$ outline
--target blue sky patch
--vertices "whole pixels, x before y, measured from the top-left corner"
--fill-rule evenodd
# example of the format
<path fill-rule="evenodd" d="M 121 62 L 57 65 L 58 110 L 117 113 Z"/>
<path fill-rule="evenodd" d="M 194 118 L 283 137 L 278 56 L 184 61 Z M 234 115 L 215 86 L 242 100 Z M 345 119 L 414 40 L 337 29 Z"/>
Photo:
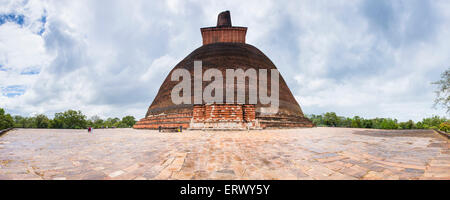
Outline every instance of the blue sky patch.
<path fill-rule="evenodd" d="M 21 74 L 22 75 L 35 75 L 40 73 L 40 69 L 35 67 L 33 68 L 28 68 L 22 71 Z"/>
<path fill-rule="evenodd" d="M 0 14 L 0 25 L 2 25 L 7 22 L 13 22 L 22 26 L 24 23 L 24 19 L 25 19 L 24 15 L 10 14 Z"/>
<path fill-rule="evenodd" d="M 47 21 L 47 17 L 48 16 L 44 15 L 42 16 L 40 21 L 42 22 L 42 26 L 39 32 L 37 33 L 40 35 L 42 35 L 45 31 L 45 25 Z"/>
<path fill-rule="evenodd" d="M 2 65 L 0 63 L 0 71 L 7 71 L 8 69 Z"/>
<path fill-rule="evenodd" d="M 24 85 L 9 85 L 11 86 L 2 87 L 1 89 L 3 97 L 4 96 L 9 97 L 13 97 L 23 95 L 25 93 L 25 89 L 26 90 Z"/>

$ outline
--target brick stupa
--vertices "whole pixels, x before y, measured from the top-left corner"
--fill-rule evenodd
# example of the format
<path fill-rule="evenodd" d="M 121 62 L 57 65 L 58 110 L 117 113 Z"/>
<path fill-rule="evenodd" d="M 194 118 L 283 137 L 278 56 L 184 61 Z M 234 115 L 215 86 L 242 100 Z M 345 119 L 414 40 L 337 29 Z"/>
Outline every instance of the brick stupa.
<path fill-rule="evenodd" d="M 191 129 L 216 130 L 244 130 L 248 128 L 254 129 L 271 128 L 281 128 L 312 127 L 313 125 L 310 120 L 304 117 L 302 110 L 286 84 L 280 73 L 279 82 L 279 108 L 277 114 L 267 114 L 263 112 L 267 105 L 260 104 L 259 97 L 257 104 L 241 104 L 237 103 L 209 104 L 174 104 L 171 99 L 171 89 L 180 82 L 171 80 L 171 74 L 176 69 L 182 68 L 187 69 L 193 76 L 194 72 L 194 61 L 202 61 L 203 72 L 210 68 L 214 68 L 222 71 L 224 82 L 226 78 L 225 73 L 225 69 L 243 69 L 244 71 L 250 68 L 257 69 L 267 69 L 270 73 L 270 69 L 276 69 L 276 67 L 268 57 L 254 46 L 245 43 L 247 27 L 238 27 L 232 26 L 231 19 L 229 10 L 219 14 L 216 27 L 201 28 L 201 32 L 203 40 L 203 45 L 191 53 L 174 67 L 165 80 L 159 90 L 153 102 L 148 109 L 145 117 L 136 123 L 134 128 L 142 129 L 174 128 L 181 127 Z M 245 81 L 245 88 L 248 92 L 248 87 L 249 81 Z M 267 81 L 270 89 L 270 77 Z M 193 82 L 191 91 L 194 91 Z M 203 84 L 203 89 L 205 88 L 207 84 Z M 248 97 L 246 96 L 246 103 L 248 103 Z M 249 95 L 247 91 L 244 95 Z M 226 88 L 222 89 L 225 93 Z M 194 95 L 192 92 L 192 100 Z"/>

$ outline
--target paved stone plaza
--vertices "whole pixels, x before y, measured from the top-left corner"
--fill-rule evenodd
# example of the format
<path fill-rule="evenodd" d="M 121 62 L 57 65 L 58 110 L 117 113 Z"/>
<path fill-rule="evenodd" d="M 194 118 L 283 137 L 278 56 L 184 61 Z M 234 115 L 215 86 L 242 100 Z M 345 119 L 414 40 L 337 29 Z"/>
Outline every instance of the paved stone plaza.
<path fill-rule="evenodd" d="M 67 130 L 21 129 L 11 131 L 0 137 L 0 179 L 140 179 L 320 179 L 450 179 L 450 145 L 447 139 L 431 131 L 393 131 L 335 128 L 309 128 L 305 129 L 297 129 L 230 132 L 216 132 L 186 131 L 182 133 L 161 133 L 150 130 L 116 129 L 94 130 L 93 134 L 88 134 L 86 130 Z"/>

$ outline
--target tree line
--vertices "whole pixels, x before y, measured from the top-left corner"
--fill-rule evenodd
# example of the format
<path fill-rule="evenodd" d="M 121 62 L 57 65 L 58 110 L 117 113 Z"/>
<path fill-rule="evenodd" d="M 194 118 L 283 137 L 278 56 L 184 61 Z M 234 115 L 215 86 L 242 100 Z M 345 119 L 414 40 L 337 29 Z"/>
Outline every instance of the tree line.
<path fill-rule="evenodd" d="M 306 115 L 316 126 L 335 127 L 362 128 L 387 129 L 439 129 L 446 132 L 450 131 L 450 120 L 444 117 L 434 116 L 429 118 L 425 118 L 418 122 L 417 123 L 411 120 L 404 122 L 400 122 L 396 119 L 387 118 L 383 118 L 365 119 L 356 115 L 352 118 L 347 117 L 339 116 L 334 112 L 329 112 L 319 115 Z"/>
<path fill-rule="evenodd" d="M 6 114 L 4 110 L 0 107 L 0 130 L 8 128 L 43 128 L 66 129 L 84 129 L 88 127 L 99 128 L 130 128 L 137 122 L 133 116 L 126 116 L 121 119 L 116 117 L 117 118 L 108 118 L 104 120 L 97 116 L 94 116 L 87 120 L 87 116 L 83 115 L 81 111 L 69 110 L 60 113 L 56 113 L 53 119 L 48 118 L 45 114 L 39 114 L 32 117 L 25 117 L 17 115 L 12 117 L 10 114 Z"/>
<path fill-rule="evenodd" d="M 126 116 L 121 119 L 117 118 L 108 118 L 104 120 L 97 116 L 94 116 L 89 119 L 80 111 L 70 110 L 55 114 L 53 119 L 49 119 L 46 115 L 40 114 L 33 117 L 11 116 L 10 114 L 6 114 L 4 110 L 0 107 L 0 130 L 8 128 L 44 128 L 67 129 L 84 129 L 88 127 L 99 128 L 128 128 L 133 126 L 137 122 L 133 116 Z M 365 119 L 356 115 L 352 118 L 339 116 L 334 112 L 329 112 L 319 115 L 306 115 L 316 126 L 335 127 L 362 128 L 387 129 L 439 129 L 446 132 L 450 132 L 450 119 L 443 117 L 435 116 L 428 118 L 424 118 L 422 121 L 416 122 L 409 120 L 405 122 L 400 122 L 396 119 L 386 118 Z"/>

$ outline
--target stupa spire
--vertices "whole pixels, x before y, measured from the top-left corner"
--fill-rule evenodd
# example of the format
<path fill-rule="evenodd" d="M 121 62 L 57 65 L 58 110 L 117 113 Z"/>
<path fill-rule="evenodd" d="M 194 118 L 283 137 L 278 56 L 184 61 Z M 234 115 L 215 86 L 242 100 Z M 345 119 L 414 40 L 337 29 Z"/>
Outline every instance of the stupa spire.
<path fill-rule="evenodd" d="M 217 21 L 217 26 L 213 27 L 209 27 L 201 28 L 201 32 L 203 40 L 203 45 L 214 43 L 245 43 L 247 27 L 240 27 L 232 26 L 230 10 L 219 13 Z"/>
<path fill-rule="evenodd" d="M 225 12 L 221 12 L 218 16 L 217 23 L 217 27 L 232 27 L 232 25 L 230 11 L 223 11 Z"/>

